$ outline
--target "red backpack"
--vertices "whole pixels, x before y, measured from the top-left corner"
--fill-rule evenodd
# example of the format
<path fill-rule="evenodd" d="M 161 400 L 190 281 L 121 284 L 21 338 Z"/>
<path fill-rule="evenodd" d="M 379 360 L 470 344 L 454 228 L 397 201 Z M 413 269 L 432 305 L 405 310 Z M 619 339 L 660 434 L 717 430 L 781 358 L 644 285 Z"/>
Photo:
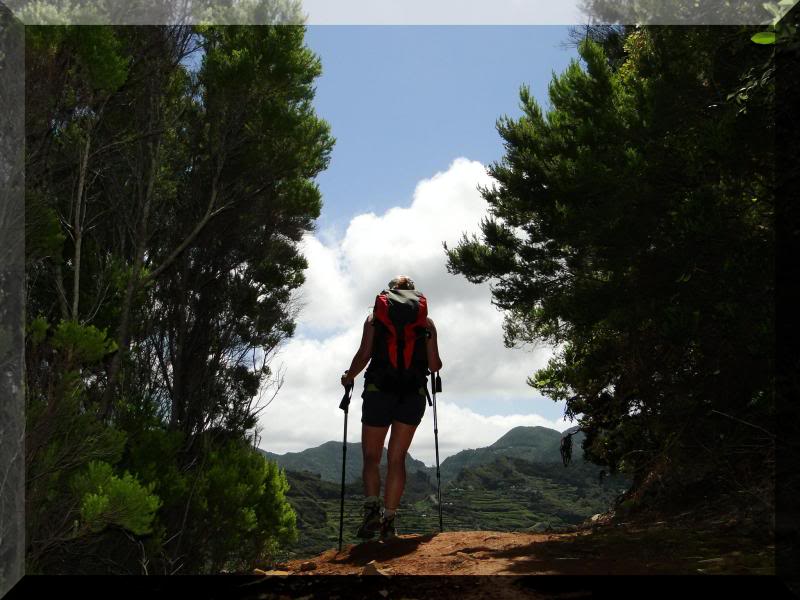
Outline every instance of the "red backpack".
<path fill-rule="evenodd" d="M 367 380 L 378 380 L 382 383 L 399 384 L 416 384 L 424 380 L 428 372 L 426 342 L 429 333 L 427 327 L 427 300 L 421 292 L 414 290 L 393 289 L 382 291 L 376 298 L 373 310 L 373 325 L 376 329 L 374 338 L 372 359 L 366 375 Z"/>

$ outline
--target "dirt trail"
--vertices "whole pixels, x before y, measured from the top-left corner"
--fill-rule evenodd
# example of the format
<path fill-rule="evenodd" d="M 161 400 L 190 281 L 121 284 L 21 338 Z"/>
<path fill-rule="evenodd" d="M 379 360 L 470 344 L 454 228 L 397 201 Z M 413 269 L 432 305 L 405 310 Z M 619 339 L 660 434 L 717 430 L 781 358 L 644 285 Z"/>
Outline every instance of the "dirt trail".
<path fill-rule="evenodd" d="M 339 554 L 335 548 L 310 559 L 294 560 L 280 566 L 283 571 L 273 571 L 268 574 L 315 575 L 381 574 L 388 575 L 518 575 L 693 574 L 715 573 L 770 574 L 773 567 L 769 549 L 755 550 L 739 546 L 736 539 L 716 540 L 712 543 L 698 544 L 689 532 L 656 527 L 644 528 L 610 528 L 603 531 L 582 530 L 570 533 L 489 532 L 485 531 L 435 533 L 426 535 L 402 535 L 388 542 L 371 541 L 356 545 L 345 546 Z"/>

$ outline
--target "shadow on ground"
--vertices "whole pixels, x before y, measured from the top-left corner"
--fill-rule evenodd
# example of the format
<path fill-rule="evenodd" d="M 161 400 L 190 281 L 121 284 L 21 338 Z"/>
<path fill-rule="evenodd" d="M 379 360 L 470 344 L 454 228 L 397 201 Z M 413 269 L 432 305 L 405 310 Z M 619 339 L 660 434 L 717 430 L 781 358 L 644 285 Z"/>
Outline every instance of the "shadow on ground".
<path fill-rule="evenodd" d="M 484 558 L 509 561 L 505 572 L 512 574 L 605 575 L 692 575 L 713 574 L 768 575 L 774 574 L 774 560 L 769 546 L 765 547 L 745 537 L 734 534 L 722 536 L 708 531 L 693 529 L 667 528 L 652 526 L 646 528 L 610 527 L 576 536 L 564 536 L 498 550 L 483 551 Z"/>
<path fill-rule="evenodd" d="M 329 562 L 336 564 L 359 566 L 363 566 L 374 560 L 382 562 L 415 553 L 420 545 L 434 539 L 437 534 L 428 534 L 428 535 L 408 537 L 399 537 L 387 542 L 375 541 L 365 542 L 351 547 Z"/>

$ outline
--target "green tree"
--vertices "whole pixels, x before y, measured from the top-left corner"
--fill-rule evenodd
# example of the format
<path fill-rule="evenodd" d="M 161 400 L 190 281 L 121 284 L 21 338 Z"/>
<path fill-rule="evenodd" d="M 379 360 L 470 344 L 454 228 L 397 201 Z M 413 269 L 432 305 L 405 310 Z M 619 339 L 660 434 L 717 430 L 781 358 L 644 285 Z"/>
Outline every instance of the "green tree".
<path fill-rule="evenodd" d="M 125 431 L 100 423 L 90 409 L 90 382 L 101 370 L 102 360 L 115 345 L 104 333 L 91 326 L 82 326 L 72 321 L 62 321 L 52 328 L 43 317 L 31 321 L 26 341 L 27 417 L 26 446 L 26 514 L 28 572 L 47 572 L 51 560 L 67 548 L 85 548 L 109 527 L 117 527 L 140 535 L 148 532 L 159 500 L 150 493 L 152 486 L 145 487 L 131 474 L 116 475 L 110 466 L 120 461 L 126 441 Z"/>
<path fill-rule="evenodd" d="M 333 143 L 328 124 L 315 116 L 311 103 L 320 60 L 304 45 L 303 26 L 226 27 L 204 26 L 113 27 L 31 27 L 27 41 L 27 86 L 26 122 L 27 312 L 31 317 L 27 347 L 28 562 L 41 572 L 188 573 L 243 566 L 267 557 L 294 537 L 294 516 L 284 497 L 285 481 L 252 447 L 262 391 L 279 386 L 281 376 L 268 366 L 279 344 L 294 332 L 292 293 L 302 282 L 306 263 L 296 245 L 318 217 L 322 198 L 312 178 L 326 167 Z"/>
<path fill-rule="evenodd" d="M 251 570 L 254 566 L 274 559 L 278 549 L 297 540 L 295 513 L 288 504 L 285 496 L 288 486 L 285 476 L 274 463 L 269 462 L 247 445 L 229 444 L 212 453 L 209 458 L 200 496 L 205 499 L 201 518 L 193 521 L 198 529 L 192 539 L 204 541 L 195 552 L 193 548 L 194 560 L 206 561 L 210 572 L 217 572 L 223 568 L 238 570 Z"/>
<path fill-rule="evenodd" d="M 170 424 L 191 437 L 211 425 L 243 431 L 253 428 L 256 419 L 250 405 L 263 380 L 272 375 L 267 359 L 282 340 L 293 333 L 291 294 L 303 281 L 302 271 L 307 265 L 295 245 L 311 227 L 321 208 L 320 193 L 311 178 L 326 166 L 332 142 L 327 124 L 315 117 L 311 104 L 313 92 L 312 82 L 320 70 L 319 61 L 302 45 L 303 29 L 290 27 L 258 28 L 207 28 L 203 29 L 207 49 L 198 77 L 204 100 L 192 108 L 192 129 L 188 132 L 193 169 L 175 188 L 177 210 L 163 224 L 176 232 L 195 222 L 194 215 L 212 200 L 225 210 L 205 226 L 191 245 L 171 265 L 168 278 L 153 290 L 153 301 L 160 306 L 145 337 L 156 342 L 150 348 L 160 364 L 171 364 L 171 371 L 162 382 L 169 395 Z M 154 261 L 174 251 L 170 245 L 152 248 Z"/>
<path fill-rule="evenodd" d="M 602 45 L 589 38 L 579 46 L 583 66 L 576 61 L 549 85 L 550 109 L 545 115 L 526 87 L 520 93 L 523 117 L 497 121 L 506 156 L 488 169 L 497 184 L 481 191 L 489 206 L 489 217 L 481 223 L 482 237 L 466 237 L 448 252 L 448 268 L 474 282 L 493 281 L 493 301 L 506 312 L 505 333 L 507 344 L 547 340 L 557 351 L 547 367 L 530 376 L 528 383 L 556 401 L 565 401 L 565 415 L 577 419 L 586 435 L 584 449 L 591 460 L 633 473 L 635 489 L 661 491 L 697 483 L 697 489 L 742 489 L 741 481 L 769 481 L 772 456 L 773 284 L 773 88 L 772 51 L 752 44 L 748 28 L 630 28 L 624 34 L 624 60 L 609 60 Z M 759 81 L 742 96 L 736 94 L 757 72 Z M 619 47 L 617 35 L 610 41 L 615 57 Z"/>

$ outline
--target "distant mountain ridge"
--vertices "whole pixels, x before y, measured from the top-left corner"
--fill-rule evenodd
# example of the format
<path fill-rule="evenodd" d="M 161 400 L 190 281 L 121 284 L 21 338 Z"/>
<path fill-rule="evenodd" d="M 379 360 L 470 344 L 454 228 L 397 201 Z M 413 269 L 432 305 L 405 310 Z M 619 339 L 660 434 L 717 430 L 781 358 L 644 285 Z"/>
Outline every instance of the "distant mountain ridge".
<path fill-rule="evenodd" d="M 441 461 L 440 472 L 443 481 L 449 481 L 457 477 L 463 468 L 489 464 L 501 457 L 519 458 L 533 462 L 550 463 L 561 463 L 560 442 L 562 435 L 578 428 L 574 427 L 563 432 L 540 426 L 519 426 L 513 428 L 489 446 L 463 450 Z M 276 454 L 259 449 L 265 456 L 287 470 L 317 474 L 323 481 L 340 482 L 342 467 L 342 441 L 328 441 L 318 446 L 295 452 Z M 347 443 L 346 463 L 346 483 L 352 483 L 360 479 L 363 464 L 361 442 Z M 435 478 L 436 468 L 426 466 L 423 462 L 413 458 L 409 452 L 406 458 L 406 474 L 422 471 Z M 584 434 L 579 433 L 573 437 L 573 449 L 579 449 Z M 381 464 L 385 469 L 386 459 L 386 448 L 384 447 Z"/>
<path fill-rule="evenodd" d="M 518 426 L 510 430 L 489 446 L 475 449 L 467 449 L 453 455 L 442 461 L 440 468 L 442 480 L 449 481 L 457 477 L 464 468 L 490 464 L 500 457 L 517 458 L 540 463 L 552 463 L 561 462 L 560 449 L 560 441 L 563 434 L 553 429 L 539 426 Z M 574 447 L 579 447 L 581 433 L 573 438 Z"/>
<path fill-rule="evenodd" d="M 520 446 L 538 448 L 544 445 L 552 446 L 553 443 L 560 440 L 561 434 L 557 431 L 549 428 L 538 426 L 518 426 L 510 430 L 488 447 L 495 448 L 503 448 L 516 447 Z"/>
<path fill-rule="evenodd" d="M 316 447 L 306 449 L 302 451 L 283 454 L 276 454 L 259 449 L 262 454 L 268 459 L 275 462 L 284 469 L 299 472 L 304 471 L 318 475 L 322 480 L 341 483 L 342 465 L 342 441 L 328 441 Z M 352 483 L 360 479 L 363 465 L 361 442 L 349 443 L 347 445 L 345 476 L 346 483 Z M 406 470 L 409 474 L 417 471 L 428 472 L 428 467 L 421 461 L 415 459 L 408 453 L 406 459 Z M 382 471 L 386 468 L 387 450 L 384 446 L 381 462 Z"/>

